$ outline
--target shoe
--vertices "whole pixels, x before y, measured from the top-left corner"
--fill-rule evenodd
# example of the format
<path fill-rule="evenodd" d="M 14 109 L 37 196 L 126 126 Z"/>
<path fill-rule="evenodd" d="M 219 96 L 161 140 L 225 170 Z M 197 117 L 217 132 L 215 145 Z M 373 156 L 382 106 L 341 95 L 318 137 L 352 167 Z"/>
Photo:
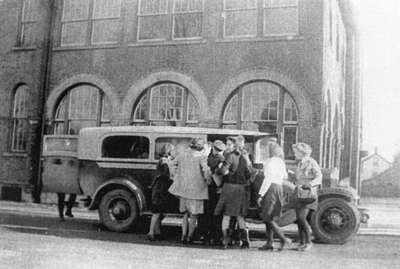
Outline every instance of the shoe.
<path fill-rule="evenodd" d="M 311 243 L 307 243 L 304 245 L 303 246 L 299 251 L 308 251 L 312 249 L 313 244 Z"/>
<path fill-rule="evenodd" d="M 74 216 L 71 211 L 68 211 L 64 214 L 67 216 L 71 218 L 75 217 Z"/>
<path fill-rule="evenodd" d="M 155 241 L 155 236 L 151 234 L 147 234 L 147 237 L 149 241 Z"/>
<path fill-rule="evenodd" d="M 181 243 L 183 244 L 187 244 L 187 241 L 186 236 L 182 236 L 181 239 Z"/>
<path fill-rule="evenodd" d="M 186 243 L 190 245 L 193 245 L 194 244 L 194 240 L 193 237 L 189 237 L 189 235 L 186 240 Z"/>
<path fill-rule="evenodd" d="M 279 249 L 277 250 L 281 251 L 285 249 L 287 249 L 291 247 L 292 241 L 290 239 L 286 238 L 281 240 L 281 245 Z"/>
<path fill-rule="evenodd" d="M 271 250 L 272 252 L 273 248 L 273 245 L 271 243 L 267 243 L 265 244 L 261 247 L 257 248 L 262 251 L 267 251 Z"/>

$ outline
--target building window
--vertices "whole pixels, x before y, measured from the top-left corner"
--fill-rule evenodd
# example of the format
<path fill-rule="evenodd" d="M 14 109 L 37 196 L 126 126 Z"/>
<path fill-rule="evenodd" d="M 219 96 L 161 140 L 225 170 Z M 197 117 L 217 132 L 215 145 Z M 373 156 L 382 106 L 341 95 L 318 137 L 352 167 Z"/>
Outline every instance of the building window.
<path fill-rule="evenodd" d="M 64 0 L 63 3 L 61 41 L 61 46 L 77 46 L 101 44 L 117 44 L 120 37 L 119 35 L 121 31 L 120 19 L 121 15 L 121 0 Z"/>
<path fill-rule="evenodd" d="M 223 128 L 234 128 L 260 131 L 278 135 L 278 141 L 282 141 L 286 159 L 295 159 L 290 145 L 297 143 L 298 131 L 298 111 L 295 102 L 285 89 L 274 83 L 265 81 L 254 81 L 240 86 L 229 99 L 225 106 L 224 112 L 222 118 L 222 122 Z"/>
<path fill-rule="evenodd" d="M 25 85 L 20 85 L 16 90 L 14 96 L 13 110 L 12 117 L 12 127 L 11 150 L 13 152 L 26 152 L 27 148 L 28 130 L 28 113 L 27 109 L 28 101 L 28 87 Z"/>
<path fill-rule="evenodd" d="M 174 126 L 197 125 L 199 117 L 199 106 L 197 100 L 186 88 L 174 83 L 167 82 L 165 83 L 158 84 L 145 91 L 145 93 L 141 96 L 134 109 L 132 123 L 138 125 L 165 125 Z"/>
<path fill-rule="evenodd" d="M 223 7 L 224 11 L 223 15 L 224 21 L 224 37 L 253 37 L 257 35 L 257 0 L 224 0 L 224 5 Z"/>
<path fill-rule="evenodd" d="M 80 85 L 69 90 L 65 96 L 60 101 L 56 109 L 54 117 L 54 134 L 78 134 L 80 129 L 85 127 L 106 126 L 110 125 L 111 111 L 111 105 L 109 99 L 96 87 L 89 85 Z"/>
<path fill-rule="evenodd" d="M 172 39 L 186 39 L 201 38 L 202 32 L 203 10 L 203 0 L 173 0 L 172 10 L 168 3 L 170 2 L 166 0 L 139 0 L 138 19 L 138 28 L 137 39 L 143 41 L 147 40 L 156 41 L 160 41 Z"/>
<path fill-rule="evenodd" d="M 186 39 L 199 38 L 202 36 L 203 4 L 203 0 L 174 0 L 173 15 L 173 39 Z"/>
<path fill-rule="evenodd" d="M 31 47 L 35 45 L 37 33 L 36 30 L 37 23 L 39 16 L 39 0 L 22 0 L 22 9 L 20 29 L 18 42 L 20 46 L 27 47 Z"/>
<path fill-rule="evenodd" d="M 224 21 L 223 32 L 224 37 L 250 37 L 263 36 L 296 35 L 299 31 L 299 28 L 298 0 L 224 0 L 223 11 L 223 17 Z M 262 8 L 262 11 L 258 9 L 258 7 Z"/>
<path fill-rule="evenodd" d="M 298 8 L 298 0 L 264 0 L 263 26 L 264 35 L 294 35 L 298 34 L 299 23 Z"/>

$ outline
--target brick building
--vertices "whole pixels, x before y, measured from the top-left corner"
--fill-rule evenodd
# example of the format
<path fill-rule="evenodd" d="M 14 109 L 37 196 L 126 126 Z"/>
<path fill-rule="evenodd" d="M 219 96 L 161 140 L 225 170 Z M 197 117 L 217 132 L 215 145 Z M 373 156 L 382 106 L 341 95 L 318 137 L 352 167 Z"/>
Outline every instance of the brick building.
<path fill-rule="evenodd" d="M 351 5 L 348 0 L 89 0 L 1 0 L 0 5 L 0 121 L 0 181 L 5 197 L 9 191 L 34 185 L 40 178 L 39 163 L 41 147 L 41 137 L 44 133 L 71 134 L 86 126 L 123 125 L 163 125 L 250 129 L 275 133 L 284 148 L 288 163 L 294 163 L 290 145 L 300 140 L 308 143 L 314 148 L 313 155 L 324 167 L 340 167 L 341 177 L 351 177 L 353 186 L 358 187 L 361 104 L 359 79 L 358 38 Z"/>

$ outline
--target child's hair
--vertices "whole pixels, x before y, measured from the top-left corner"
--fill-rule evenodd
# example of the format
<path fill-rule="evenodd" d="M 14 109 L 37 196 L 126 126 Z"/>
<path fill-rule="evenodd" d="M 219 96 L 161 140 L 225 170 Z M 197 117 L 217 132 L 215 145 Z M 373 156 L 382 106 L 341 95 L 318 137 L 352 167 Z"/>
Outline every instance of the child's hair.
<path fill-rule="evenodd" d="M 159 155 L 161 156 L 159 157 L 166 157 L 170 156 L 173 150 L 174 150 L 174 146 L 170 143 L 167 143 L 163 145 L 161 151 Z"/>

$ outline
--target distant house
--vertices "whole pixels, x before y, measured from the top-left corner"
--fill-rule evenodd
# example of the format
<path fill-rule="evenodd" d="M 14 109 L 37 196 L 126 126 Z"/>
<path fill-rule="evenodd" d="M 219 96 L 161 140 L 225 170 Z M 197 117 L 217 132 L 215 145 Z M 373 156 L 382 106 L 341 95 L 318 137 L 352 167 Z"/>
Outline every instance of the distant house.
<path fill-rule="evenodd" d="M 391 167 L 383 172 L 369 179 L 364 180 L 361 185 L 362 185 L 361 190 L 361 196 L 366 197 L 366 196 L 371 197 L 400 197 L 400 164 L 396 163 Z"/>
<path fill-rule="evenodd" d="M 388 169 L 392 166 L 391 162 L 390 162 L 383 157 L 379 154 L 378 153 L 376 148 L 374 153 L 366 157 L 361 160 L 361 167 L 360 180 L 363 181 L 367 179 L 369 179 L 376 176 L 380 174 L 384 171 Z"/>

